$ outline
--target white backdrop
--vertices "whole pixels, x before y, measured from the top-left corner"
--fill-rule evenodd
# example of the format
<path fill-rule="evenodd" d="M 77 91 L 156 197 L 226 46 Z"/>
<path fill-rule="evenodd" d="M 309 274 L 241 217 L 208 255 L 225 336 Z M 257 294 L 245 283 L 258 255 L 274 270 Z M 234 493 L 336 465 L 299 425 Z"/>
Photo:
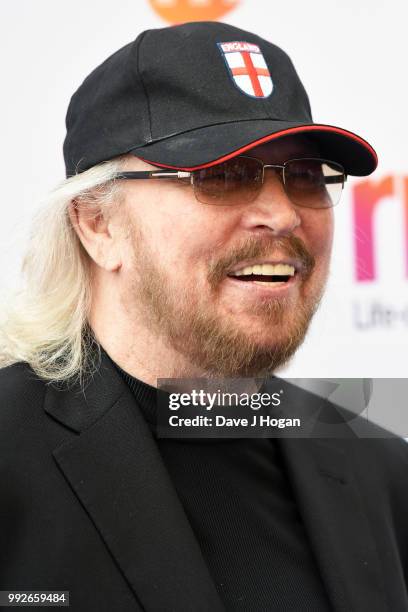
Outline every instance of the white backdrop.
<path fill-rule="evenodd" d="M 408 54 L 406 27 L 408 12 L 405 2 L 374 0 L 316 0 L 312 2 L 272 0 L 124 0 L 115 4 L 110 1 L 87 2 L 75 0 L 62 4 L 53 0 L 21 0 L 3 4 L 0 25 L 1 97 L 0 101 L 2 194 L 0 287 L 2 291 L 14 286 L 19 268 L 29 221 L 44 194 L 64 176 L 62 145 L 65 133 L 64 119 L 70 96 L 91 70 L 113 52 L 136 37 L 144 29 L 168 25 L 153 5 L 169 10 L 183 4 L 197 11 L 208 11 L 223 5 L 228 9 L 220 20 L 255 32 L 287 50 L 310 96 L 315 121 L 337 125 L 356 132 L 366 138 L 379 153 L 380 167 L 369 180 L 351 179 L 343 199 L 336 211 L 336 231 L 331 275 L 325 299 L 313 323 L 307 340 L 290 365 L 279 375 L 295 377 L 407 377 L 408 309 L 408 187 L 404 198 L 404 178 L 408 170 L 406 149 L 408 96 L 406 65 Z M 366 225 L 356 226 L 354 210 L 362 212 L 370 203 L 367 195 L 378 200 L 373 217 L 373 258 L 376 272 L 371 279 L 356 279 L 356 243 L 363 247 L 363 258 L 370 252 Z M 389 177 L 384 195 L 378 199 L 379 187 Z M 364 258 L 359 269 L 368 266 Z"/>

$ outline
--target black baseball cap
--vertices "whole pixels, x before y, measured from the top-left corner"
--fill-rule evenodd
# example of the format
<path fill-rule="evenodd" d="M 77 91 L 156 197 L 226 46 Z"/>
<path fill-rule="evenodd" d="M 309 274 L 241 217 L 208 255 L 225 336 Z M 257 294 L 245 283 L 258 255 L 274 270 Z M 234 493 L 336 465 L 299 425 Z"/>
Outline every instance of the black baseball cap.
<path fill-rule="evenodd" d="M 176 26 L 144 31 L 136 39 L 113 54 L 88 76 L 71 98 L 66 119 L 67 134 L 64 143 L 64 158 L 68 177 L 121 154 L 130 153 L 156 166 L 191 170 L 214 165 L 240 154 L 259 144 L 294 134 L 306 135 L 318 144 L 321 156 L 341 163 L 347 174 L 361 176 L 371 174 L 377 166 L 377 155 L 369 143 L 354 133 L 339 127 L 313 122 L 308 96 L 288 55 L 278 47 L 254 34 L 221 22 L 191 22 Z"/>

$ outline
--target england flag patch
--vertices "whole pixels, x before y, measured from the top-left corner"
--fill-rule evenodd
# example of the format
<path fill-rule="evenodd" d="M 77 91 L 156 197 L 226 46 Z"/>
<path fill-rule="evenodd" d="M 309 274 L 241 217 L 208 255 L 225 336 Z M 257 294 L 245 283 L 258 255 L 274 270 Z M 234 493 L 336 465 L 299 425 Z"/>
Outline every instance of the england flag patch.
<path fill-rule="evenodd" d="M 257 45 L 250 43 L 237 41 L 233 42 L 217 43 L 226 63 L 230 76 L 237 87 L 244 93 L 249 96 L 257 98 L 265 98 L 271 95 L 273 88 L 273 82 L 261 50 Z"/>

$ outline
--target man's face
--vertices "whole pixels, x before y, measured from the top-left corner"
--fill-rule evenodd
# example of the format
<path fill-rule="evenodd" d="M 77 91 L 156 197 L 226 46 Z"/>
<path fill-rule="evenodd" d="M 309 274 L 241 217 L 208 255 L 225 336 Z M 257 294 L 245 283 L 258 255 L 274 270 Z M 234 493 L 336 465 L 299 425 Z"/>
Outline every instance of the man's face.
<path fill-rule="evenodd" d="M 174 180 L 127 181 L 124 185 L 130 244 L 122 268 L 123 288 L 121 297 L 128 313 L 143 324 L 188 363 L 208 375 L 223 376 L 252 376 L 270 374 L 289 359 L 301 343 L 322 296 L 328 272 L 333 232 L 333 213 L 331 209 L 310 209 L 297 207 L 287 197 L 278 175 L 273 171 L 265 170 L 265 183 L 257 198 L 249 204 L 238 203 L 234 206 L 205 205 L 196 200 L 192 188 Z M 288 138 L 256 147 L 245 154 L 268 163 L 280 164 L 291 158 L 316 156 L 316 150 L 299 137 Z M 297 270 L 290 282 L 261 284 L 235 279 L 228 274 L 249 264 L 292 262 Z M 127 169 L 149 169 L 149 165 L 131 157 Z"/>

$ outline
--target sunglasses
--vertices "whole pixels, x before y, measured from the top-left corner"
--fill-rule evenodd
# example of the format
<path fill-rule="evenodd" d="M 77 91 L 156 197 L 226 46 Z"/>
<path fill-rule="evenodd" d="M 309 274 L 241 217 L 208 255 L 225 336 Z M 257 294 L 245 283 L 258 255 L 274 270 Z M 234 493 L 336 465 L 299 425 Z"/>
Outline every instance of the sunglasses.
<path fill-rule="evenodd" d="M 283 165 L 267 164 L 258 159 L 245 156 L 238 156 L 230 160 L 209 167 L 188 172 L 179 170 L 164 170 L 119 172 L 112 178 L 119 179 L 176 179 L 193 186 L 196 199 L 203 204 L 228 206 L 249 203 L 256 199 L 264 183 L 265 169 L 270 169 L 278 173 L 287 196 L 295 205 L 308 208 L 331 208 L 339 202 L 347 176 L 342 166 L 336 162 L 318 158 L 303 158 L 287 160 Z"/>

